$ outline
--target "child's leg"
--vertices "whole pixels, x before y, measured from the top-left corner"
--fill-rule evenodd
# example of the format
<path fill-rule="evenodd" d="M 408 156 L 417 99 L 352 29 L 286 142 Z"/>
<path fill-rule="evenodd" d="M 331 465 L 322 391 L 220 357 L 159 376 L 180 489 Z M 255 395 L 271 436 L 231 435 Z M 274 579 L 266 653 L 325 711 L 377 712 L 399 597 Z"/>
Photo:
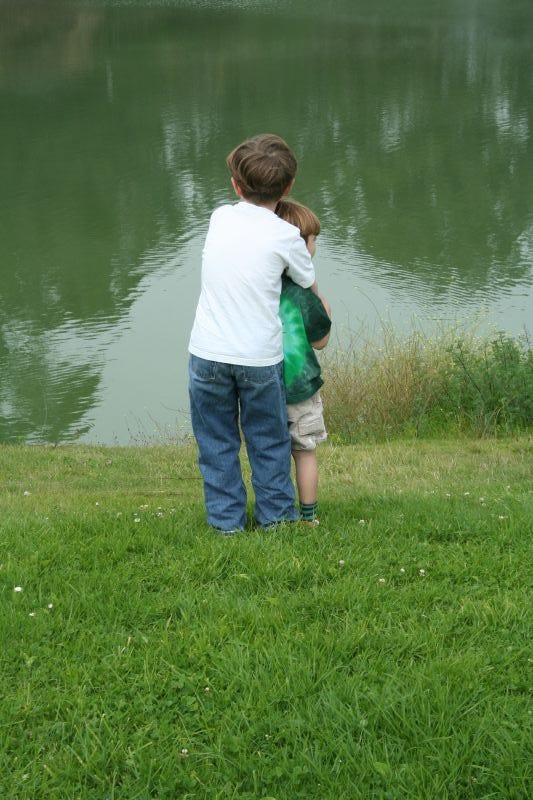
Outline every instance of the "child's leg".
<path fill-rule="evenodd" d="M 290 432 L 292 443 L 292 453 L 296 468 L 296 478 L 299 494 L 301 518 L 304 522 L 318 524 L 317 514 L 318 478 L 318 464 L 316 452 L 317 443 L 325 440 L 327 436 L 324 424 L 322 402 L 319 392 L 307 399 L 295 404 L 289 404 L 287 408 Z"/>
<path fill-rule="evenodd" d="M 189 389 L 192 425 L 199 451 L 199 465 L 203 480 L 208 523 L 223 531 L 243 529 L 246 523 L 246 494 L 241 472 L 239 453 L 241 442 L 238 424 L 238 397 L 231 365 L 205 360 L 191 355 L 189 366 Z"/>
<path fill-rule="evenodd" d="M 296 471 L 296 480 L 298 489 L 301 519 L 305 522 L 315 522 L 317 525 L 318 497 L 318 464 L 316 450 L 299 450 L 293 449 L 292 454 L 294 459 Z"/>
<path fill-rule="evenodd" d="M 252 471 L 252 483 L 255 495 L 255 520 L 261 527 L 283 521 L 294 521 L 299 517 L 295 508 L 294 488 L 291 478 L 291 449 L 282 376 L 282 364 L 264 367 L 235 367 L 235 373 L 239 390 L 241 422 Z"/>
<path fill-rule="evenodd" d="M 307 505 L 317 503 L 318 489 L 318 466 L 316 450 L 293 450 L 292 453 L 294 459 L 296 470 L 296 480 L 298 491 L 300 504 Z"/>

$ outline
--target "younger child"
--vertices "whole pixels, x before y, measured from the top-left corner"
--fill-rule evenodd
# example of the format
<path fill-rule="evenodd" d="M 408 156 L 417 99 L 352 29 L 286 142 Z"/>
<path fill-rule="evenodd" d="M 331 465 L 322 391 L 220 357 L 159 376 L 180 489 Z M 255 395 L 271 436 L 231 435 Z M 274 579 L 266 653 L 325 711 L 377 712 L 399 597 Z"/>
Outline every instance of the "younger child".
<path fill-rule="evenodd" d="M 201 291 L 189 344 L 189 390 L 193 431 L 197 440 L 208 522 L 222 533 L 228 534 L 243 530 L 246 524 L 246 495 L 239 458 L 242 428 L 251 465 L 255 502 L 254 520 L 262 527 L 297 519 L 291 475 L 291 447 L 283 385 L 283 347 L 279 305 L 283 272 L 302 287 L 312 287 L 315 277 L 311 257 L 297 229 L 274 214 L 278 201 L 292 189 L 298 163 L 285 141 L 273 134 L 261 134 L 245 141 L 232 151 L 227 159 L 232 185 L 241 202 L 220 206 L 212 214 L 203 252 Z"/>
<path fill-rule="evenodd" d="M 331 325 L 331 310 L 327 301 L 310 290 L 295 284 L 288 275 L 284 275 L 280 303 L 280 315 L 283 325 L 284 377 L 289 425 L 300 505 L 301 520 L 308 525 L 318 525 L 318 466 L 316 454 L 316 445 L 327 438 L 323 416 L 323 409 L 319 389 L 323 384 L 320 367 L 313 349 L 322 349 L 328 342 Z M 276 208 L 276 214 L 298 228 L 311 256 L 315 255 L 316 245 L 315 240 L 320 231 L 320 222 L 311 210 L 298 202 L 281 199 Z"/>

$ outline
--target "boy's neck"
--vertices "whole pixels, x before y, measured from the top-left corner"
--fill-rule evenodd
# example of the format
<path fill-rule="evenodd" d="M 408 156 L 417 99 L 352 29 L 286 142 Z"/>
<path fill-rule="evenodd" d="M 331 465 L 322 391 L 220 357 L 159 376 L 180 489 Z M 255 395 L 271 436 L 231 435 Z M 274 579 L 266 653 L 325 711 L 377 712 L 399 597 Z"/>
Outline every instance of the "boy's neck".
<path fill-rule="evenodd" d="M 243 192 L 240 186 L 232 175 L 231 182 L 235 192 L 242 202 L 245 202 L 274 212 L 278 203 L 281 198 L 265 202 L 255 202 L 243 196 Z M 295 181 L 293 179 L 284 190 L 283 195 L 287 194 L 291 191 Z"/>
<path fill-rule="evenodd" d="M 275 200 L 266 202 L 254 202 L 250 200 L 241 197 L 241 201 L 258 207 L 273 211 L 274 212 L 279 201 Z"/>

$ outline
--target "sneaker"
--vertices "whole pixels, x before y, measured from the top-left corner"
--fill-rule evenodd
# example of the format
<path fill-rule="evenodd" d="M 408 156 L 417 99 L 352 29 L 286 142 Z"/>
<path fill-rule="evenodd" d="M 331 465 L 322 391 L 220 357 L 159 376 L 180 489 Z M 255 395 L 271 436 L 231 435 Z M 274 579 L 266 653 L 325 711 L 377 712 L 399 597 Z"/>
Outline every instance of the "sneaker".
<path fill-rule="evenodd" d="M 319 518 L 315 518 L 311 520 L 306 520 L 300 519 L 299 522 L 304 525 L 311 527 L 315 527 L 319 526 L 320 522 Z"/>
<path fill-rule="evenodd" d="M 288 520 L 283 520 L 275 521 L 261 525 L 257 524 L 257 529 L 262 530 L 267 532 L 279 530 L 290 525 L 293 525 L 297 520 Z"/>
<path fill-rule="evenodd" d="M 243 529 L 232 529 L 226 530 L 213 526 L 213 530 L 218 534 L 224 536 L 228 536 L 243 532 Z"/>

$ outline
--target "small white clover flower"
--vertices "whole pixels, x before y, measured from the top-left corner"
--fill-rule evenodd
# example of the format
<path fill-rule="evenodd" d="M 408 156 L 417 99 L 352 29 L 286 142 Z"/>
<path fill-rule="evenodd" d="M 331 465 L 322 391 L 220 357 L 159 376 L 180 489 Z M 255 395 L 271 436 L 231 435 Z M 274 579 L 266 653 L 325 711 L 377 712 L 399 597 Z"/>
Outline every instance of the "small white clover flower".
<path fill-rule="evenodd" d="M 470 492 L 464 492 L 464 496 L 469 496 L 470 494 Z"/>
<path fill-rule="evenodd" d="M 339 567 L 343 567 L 345 566 L 345 562 L 342 558 L 338 563 Z"/>
<path fill-rule="evenodd" d="M 405 573 L 405 569 L 403 567 L 401 568 L 400 569 L 400 573 L 403 573 L 401 574 Z"/>
<path fill-rule="evenodd" d="M 205 686 L 204 688 L 204 692 L 205 694 L 209 694 L 210 692 L 210 688 L 209 686 Z"/>
<path fill-rule="evenodd" d="M 186 758 L 189 756 L 189 752 L 187 748 L 182 748 L 180 753 L 180 757 L 182 758 Z"/>
<path fill-rule="evenodd" d="M 26 489 L 23 493 L 24 496 L 30 496 L 31 494 L 31 492 L 27 490 Z"/>
<path fill-rule="evenodd" d="M 14 592 L 19 593 L 23 591 L 23 588 L 20 586 L 15 586 L 14 588 Z"/>
<path fill-rule="evenodd" d="M 508 517 L 503 515 L 499 515 L 498 518 L 500 520 L 504 520 L 508 519 Z"/>
<path fill-rule="evenodd" d="M 49 603 L 47 606 L 48 609 L 52 609 L 53 607 L 53 603 Z"/>
<path fill-rule="evenodd" d="M 426 572 L 425 573 L 425 569 L 421 568 L 420 570 L 419 568 L 419 576 L 425 576 Z"/>
<path fill-rule="evenodd" d="M 35 612 L 29 612 L 29 617 L 35 617 Z"/>
<path fill-rule="evenodd" d="M 95 506 L 98 507 L 99 507 L 100 503 L 97 501 L 96 503 L 95 501 Z"/>
<path fill-rule="evenodd" d="M 382 578 L 379 578 L 378 582 L 381 584 L 385 584 L 386 581 L 385 578 L 381 577 Z"/>
<path fill-rule="evenodd" d="M 360 519 L 359 521 L 359 525 L 362 526 L 364 526 L 366 524 L 366 520 L 364 519 Z"/>

